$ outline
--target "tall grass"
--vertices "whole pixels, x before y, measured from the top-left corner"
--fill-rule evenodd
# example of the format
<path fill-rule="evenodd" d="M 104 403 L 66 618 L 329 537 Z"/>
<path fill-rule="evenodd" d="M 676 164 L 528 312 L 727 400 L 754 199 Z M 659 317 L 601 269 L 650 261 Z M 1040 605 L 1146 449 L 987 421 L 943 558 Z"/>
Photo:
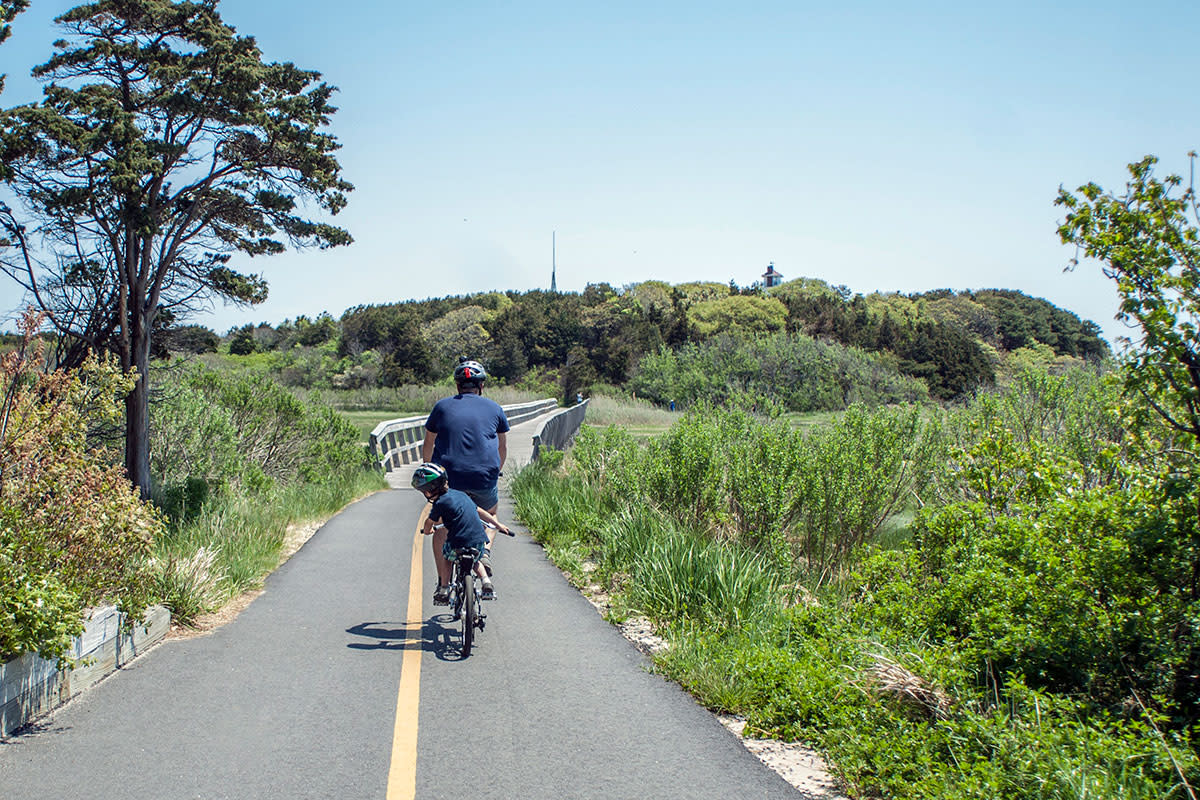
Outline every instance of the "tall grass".
<path fill-rule="evenodd" d="M 721 542 L 684 527 L 650 508 L 616 510 L 605 504 L 595 487 L 573 478 L 558 478 L 545 469 L 534 465 L 519 472 L 512 485 L 519 517 L 529 525 L 557 565 L 573 573 L 580 569 L 583 557 L 599 561 L 598 577 L 615 586 L 625 587 L 630 605 L 655 619 L 680 621 L 699 619 L 725 627 L 736 627 L 756 619 L 780 604 L 782 577 L 769 560 L 748 549 Z"/>
<path fill-rule="evenodd" d="M 745 548 L 720 543 L 700 534 L 682 529 L 662 519 L 653 519 L 650 524 L 656 529 L 640 552 L 628 567 L 630 572 L 629 595 L 632 603 L 653 618 L 661 620 L 699 620 L 724 628 L 737 628 L 771 613 L 779 606 L 780 575 L 769 560 Z"/>
<path fill-rule="evenodd" d="M 1063 690 L 1028 653 L 1011 670 L 989 656 L 984 674 L 973 651 L 1009 636 L 1026 636 L 1055 657 L 1073 644 L 1080 623 L 1071 606 L 1057 619 L 1049 599 L 1073 585 L 1062 573 L 1077 564 L 1033 543 L 1067 541 L 1071 557 L 1086 552 L 1069 522 L 1088 529 L 1087 519 L 1105 520 L 1102 493 L 1068 495 L 1077 502 L 1061 520 L 1043 508 L 1023 527 L 1008 519 L 993 547 L 985 518 L 963 513 L 940 518 L 922 510 L 910 537 L 915 497 L 937 504 L 940 493 L 927 491 L 932 465 L 951 461 L 946 489 L 964 461 L 946 450 L 940 422 L 915 409 L 883 411 L 850 410 L 815 431 L 796 432 L 779 425 L 765 438 L 747 421 L 713 408 L 650 442 L 639 442 L 616 428 L 584 431 L 562 464 L 532 466 L 519 473 L 512 487 L 518 511 L 554 560 L 573 572 L 586 558 L 589 578 L 611 591 L 613 608 L 638 610 L 654 620 L 671 645 L 655 657 L 655 667 L 692 691 L 705 706 L 740 713 L 759 734 L 806 740 L 829 754 L 852 796 L 938 800 L 1010 798 L 1017 800 L 1102 798 L 1194 800 L 1200 778 L 1199 727 L 1094 693 Z M 1103 443 L 1107 417 L 1085 396 L 1058 421 L 1042 407 L 1066 407 L 1038 383 L 1011 386 L 1008 399 L 981 399 L 960 414 L 968 421 L 1002 402 L 1006 421 L 1050 424 L 1052 431 L 1029 434 L 1034 445 L 1052 439 L 1061 450 L 1086 453 L 1080 442 Z M 802 546 L 794 572 L 784 573 L 763 531 L 774 519 L 738 487 L 770 487 L 772 480 L 785 488 L 775 504 L 791 511 L 788 542 Z M 931 561 L 931 544 L 944 529 L 972 560 Z M 812 566 L 824 564 L 821 536 L 836 544 L 838 570 L 820 570 L 833 579 L 814 582 Z M 732 536 L 711 521 L 730 511 L 749 535 Z M 1029 559 L 1038 572 L 1027 581 L 1000 555 Z M 990 447 L 997 437 L 952 419 L 951 435 L 975 432 Z M 1101 586 L 1113 598 L 1121 587 L 1115 578 L 1083 587 Z M 1028 596 L 1042 604 L 1027 613 L 1022 585 L 1038 588 Z M 1045 480 L 1050 473 L 1029 470 L 1024 477 Z M 1120 556 L 1115 548 L 1095 563 Z M 1097 638 L 1091 626 L 1080 641 Z"/>
<path fill-rule="evenodd" d="M 590 396 L 586 416 L 586 423 L 600 427 L 615 425 L 625 428 L 666 430 L 680 415 L 676 412 L 672 412 L 647 400 L 633 397 L 604 393 Z"/>
<path fill-rule="evenodd" d="M 178 621 L 187 624 L 198 614 L 216 609 L 230 598 L 260 585 L 265 577 L 279 565 L 283 545 L 289 525 L 323 519 L 353 500 L 384 487 L 383 478 L 376 472 L 355 470 L 323 483 L 296 483 L 253 495 L 228 495 L 213 499 L 195 518 L 172 525 L 165 536 L 155 544 L 155 558 L 160 564 L 159 590 Z"/>

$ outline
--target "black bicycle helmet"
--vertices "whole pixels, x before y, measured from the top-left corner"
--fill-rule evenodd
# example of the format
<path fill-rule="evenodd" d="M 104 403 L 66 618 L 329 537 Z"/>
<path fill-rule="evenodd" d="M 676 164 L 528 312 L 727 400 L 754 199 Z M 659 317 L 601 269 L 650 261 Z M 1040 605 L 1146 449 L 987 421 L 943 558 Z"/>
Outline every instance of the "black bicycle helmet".
<path fill-rule="evenodd" d="M 411 481 L 412 487 L 419 490 L 428 489 L 441 489 L 447 485 L 447 474 L 445 469 L 439 464 L 426 462 L 418 466 L 414 472 Z"/>
<path fill-rule="evenodd" d="M 459 362 L 454 371 L 454 379 L 456 384 L 461 385 L 469 385 L 482 386 L 488 376 L 485 369 L 479 362 L 460 357 Z"/>

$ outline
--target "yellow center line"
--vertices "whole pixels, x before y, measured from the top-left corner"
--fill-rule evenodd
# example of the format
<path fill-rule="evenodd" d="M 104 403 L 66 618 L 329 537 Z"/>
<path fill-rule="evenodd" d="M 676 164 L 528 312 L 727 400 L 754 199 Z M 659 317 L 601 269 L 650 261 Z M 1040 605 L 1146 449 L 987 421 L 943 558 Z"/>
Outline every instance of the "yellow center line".
<path fill-rule="evenodd" d="M 428 510 L 428 505 L 419 518 L 413 542 L 406 627 L 406 636 L 395 718 L 391 762 L 388 777 L 386 800 L 411 800 L 415 797 L 420 671 L 423 640 L 422 551 L 422 530 Z"/>

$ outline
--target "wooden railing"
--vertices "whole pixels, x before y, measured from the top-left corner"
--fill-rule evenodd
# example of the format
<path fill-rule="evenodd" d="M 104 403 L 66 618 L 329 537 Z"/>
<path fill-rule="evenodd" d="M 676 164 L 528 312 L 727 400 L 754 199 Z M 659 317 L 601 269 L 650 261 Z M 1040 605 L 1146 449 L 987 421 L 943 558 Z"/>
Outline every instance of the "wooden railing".
<path fill-rule="evenodd" d="M 425 435 L 424 425 L 428 415 L 422 415 L 383 421 L 369 435 L 369 442 L 372 452 L 385 472 L 405 464 L 420 462 L 421 448 Z M 557 399 L 549 398 L 532 402 L 502 406 L 510 425 L 515 425 L 541 415 L 558 407 Z"/>
<path fill-rule="evenodd" d="M 574 406 L 561 409 L 542 422 L 534 434 L 532 459 L 536 461 L 542 448 L 548 447 L 557 450 L 564 450 L 571 444 L 585 417 L 588 400 L 584 400 Z"/>

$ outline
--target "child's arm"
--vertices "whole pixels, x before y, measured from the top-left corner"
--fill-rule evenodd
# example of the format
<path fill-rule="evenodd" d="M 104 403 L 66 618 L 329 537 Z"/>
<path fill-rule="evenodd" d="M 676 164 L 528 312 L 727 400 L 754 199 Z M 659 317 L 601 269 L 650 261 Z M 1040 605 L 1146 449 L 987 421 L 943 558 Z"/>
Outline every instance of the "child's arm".
<path fill-rule="evenodd" d="M 423 535 L 430 535 L 434 532 L 435 526 L 435 521 L 432 516 L 427 516 L 422 531 Z"/>
<path fill-rule="evenodd" d="M 481 507 L 477 507 L 477 511 L 480 518 L 485 523 L 494 527 L 500 532 L 509 536 L 513 535 L 507 526 L 499 522 L 498 518 L 493 515 Z"/>

